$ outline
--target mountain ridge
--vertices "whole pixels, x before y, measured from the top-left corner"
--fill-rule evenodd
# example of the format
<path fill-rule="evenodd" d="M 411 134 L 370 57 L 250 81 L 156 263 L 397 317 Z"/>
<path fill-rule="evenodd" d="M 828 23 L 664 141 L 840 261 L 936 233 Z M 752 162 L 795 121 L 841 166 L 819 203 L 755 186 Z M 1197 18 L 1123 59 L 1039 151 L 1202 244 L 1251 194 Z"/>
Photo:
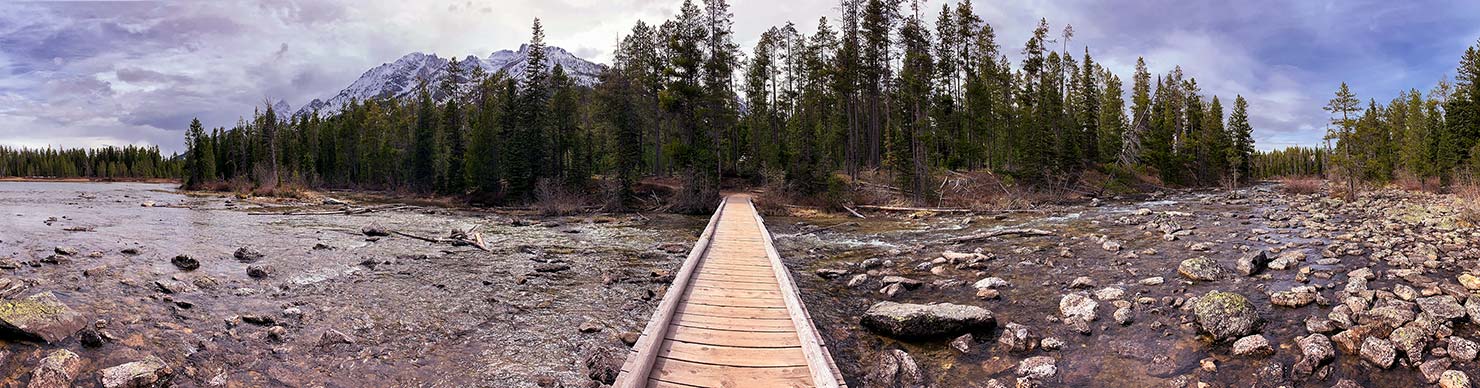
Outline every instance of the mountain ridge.
<path fill-rule="evenodd" d="M 425 79 L 430 83 L 439 83 L 448 73 L 450 59 L 418 51 L 403 55 L 394 61 L 378 65 L 367 70 L 358 78 L 336 94 L 326 99 L 315 99 L 303 105 L 295 112 L 294 116 L 307 116 L 317 111 L 321 114 L 335 114 L 351 100 L 363 100 L 407 97 L 414 93 L 419 79 Z M 467 64 L 475 64 L 491 75 L 502 71 L 516 79 L 522 79 L 531 46 L 522 43 L 518 50 L 497 50 L 483 59 L 470 54 L 458 61 L 465 74 L 473 68 Z M 583 59 L 560 47 L 546 45 L 545 50 L 550 69 L 559 63 L 577 84 L 590 86 L 596 83 L 600 74 L 606 69 L 606 65 Z M 462 80 L 464 86 L 471 85 L 470 81 Z M 444 100 L 445 96 L 433 96 L 439 100 Z"/>

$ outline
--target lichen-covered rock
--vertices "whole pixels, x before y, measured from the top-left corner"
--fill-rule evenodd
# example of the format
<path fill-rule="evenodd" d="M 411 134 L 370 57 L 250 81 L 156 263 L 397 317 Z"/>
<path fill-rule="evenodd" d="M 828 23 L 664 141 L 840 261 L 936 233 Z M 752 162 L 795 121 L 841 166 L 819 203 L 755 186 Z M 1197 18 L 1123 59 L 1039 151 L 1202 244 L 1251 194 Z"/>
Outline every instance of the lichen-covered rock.
<path fill-rule="evenodd" d="M 1030 379 L 1044 379 L 1052 377 L 1057 374 L 1056 361 L 1052 356 L 1036 356 L 1025 359 L 1020 362 L 1016 371 L 1018 376 Z"/>
<path fill-rule="evenodd" d="M 167 386 L 169 381 L 173 374 L 172 369 L 159 358 L 150 354 L 144 360 L 132 362 L 104 369 L 99 372 L 102 385 L 106 388 L 151 388 Z"/>
<path fill-rule="evenodd" d="M 1396 350 L 1391 342 L 1384 339 L 1373 337 L 1367 337 L 1362 343 L 1360 351 L 1360 356 L 1365 360 L 1384 369 L 1390 368 L 1393 364 L 1396 358 Z"/>
<path fill-rule="evenodd" d="M 1193 280 L 1212 281 L 1221 278 L 1224 274 L 1224 269 L 1214 260 L 1204 257 L 1199 257 L 1183 260 L 1178 267 L 1178 273 L 1183 276 Z"/>
<path fill-rule="evenodd" d="M 1471 386 L 1467 375 L 1463 372 L 1455 370 L 1447 370 L 1442 373 L 1439 383 L 1440 388 L 1470 388 Z"/>
<path fill-rule="evenodd" d="M 1447 352 L 1450 357 L 1462 361 L 1470 361 L 1475 359 L 1480 350 L 1480 346 L 1470 340 L 1457 336 L 1452 336 L 1448 338 L 1448 345 Z"/>
<path fill-rule="evenodd" d="M 924 376 L 915 360 L 905 351 L 898 349 L 890 349 L 880 354 L 875 364 L 864 378 L 868 386 L 874 387 L 901 388 L 907 388 L 922 387 L 924 383 Z"/>
<path fill-rule="evenodd" d="M 77 377 L 81 367 L 81 359 L 73 352 L 63 349 L 59 349 L 42 359 L 38 366 L 33 370 L 27 388 L 64 388 L 73 386 L 72 382 Z"/>
<path fill-rule="evenodd" d="M 994 327 L 996 322 L 992 312 L 984 308 L 946 303 L 926 305 L 900 303 L 884 301 L 872 305 L 865 313 L 861 321 L 862 325 L 874 331 L 888 336 L 902 338 L 931 338 L 958 335 L 967 332 L 975 332 L 988 331 Z"/>
<path fill-rule="evenodd" d="M 1087 294 L 1082 293 L 1073 293 L 1064 295 L 1059 304 L 1060 314 L 1066 318 L 1073 318 L 1085 321 L 1094 321 L 1097 317 L 1096 309 L 1099 303 Z"/>
<path fill-rule="evenodd" d="M 1037 338 L 1031 331 L 1029 327 L 1013 322 L 1009 322 L 1003 326 L 1003 331 L 998 340 L 999 345 L 1011 352 L 1024 352 L 1032 350 L 1038 343 Z"/>
<path fill-rule="evenodd" d="M 1404 354 L 1411 363 L 1416 364 L 1422 361 L 1427 342 L 1427 337 L 1422 330 L 1412 326 L 1405 326 L 1394 330 L 1390 333 L 1388 338 L 1398 349 L 1402 350 Z"/>
<path fill-rule="evenodd" d="M 1213 337 L 1215 341 L 1219 341 L 1241 337 L 1255 333 L 1262 321 L 1254 305 L 1241 295 L 1234 293 L 1212 291 L 1193 302 L 1192 310 L 1201 329 Z"/>
<path fill-rule="evenodd" d="M 84 317 L 61 302 L 50 292 L 42 292 L 19 300 L 0 301 L 0 337 L 7 333 L 15 335 L 17 339 L 50 343 L 65 339 L 80 330 L 86 323 Z"/>
<path fill-rule="evenodd" d="M 1268 341 L 1263 335 L 1256 334 L 1241 338 L 1234 342 L 1233 347 L 1233 353 L 1239 356 L 1254 357 L 1265 356 L 1273 354 L 1274 350 Z"/>
<path fill-rule="evenodd" d="M 1416 301 L 1421 311 L 1428 313 L 1435 317 L 1450 320 L 1456 319 L 1466 316 L 1466 309 L 1453 296 L 1447 295 L 1441 295 L 1424 298 L 1417 298 Z"/>
<path fill-rule="evenodd" d="M 1317 290 L 1311 286 L 1298 286 L 1286 291 L 1280 291 L 1272 293 L 1270 297 L 1272 304 L 1282 306 L 1295 308 L 1307 305 L 1315 301 L 1317 297 Z"/>

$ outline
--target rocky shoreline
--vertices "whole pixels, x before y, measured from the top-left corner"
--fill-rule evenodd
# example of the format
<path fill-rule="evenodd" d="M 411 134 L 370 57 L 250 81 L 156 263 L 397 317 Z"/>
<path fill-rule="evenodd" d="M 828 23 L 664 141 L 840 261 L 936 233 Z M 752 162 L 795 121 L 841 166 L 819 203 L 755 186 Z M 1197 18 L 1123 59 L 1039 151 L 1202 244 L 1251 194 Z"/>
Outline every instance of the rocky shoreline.
<path fill-rule="evenodd" d="M 864 225 L 808 232 L 843 220 L 786 219 L 779 236 L 783 255 L 802 263 L 794 271 L 816 274 L 799 277 L 810 308 L 853 385 L 885 387 L 1124 386 L 1210 387 L 1229 386 L 1336 386 L 1347 387 L 1416 386 L 1469 387 L 1476 373 L 1475 340 L 1480 339 L 1480 276 L 1480 229 L 1456 221 L 1450 196 L 1387 190 L 1372 192 L 1351 203 L 1312 195 L 1288 195 L 1265 186 L 1240 191 L 1179 193 L 1148 201 L 1111 201 L 1103 206 L 1058 208 L 1049 216 L 916 214 L 888 221 L 850 220 Z M 963 243 L 962 237 L 1030 227 L 1044 233 L 1011 234 Z"/>

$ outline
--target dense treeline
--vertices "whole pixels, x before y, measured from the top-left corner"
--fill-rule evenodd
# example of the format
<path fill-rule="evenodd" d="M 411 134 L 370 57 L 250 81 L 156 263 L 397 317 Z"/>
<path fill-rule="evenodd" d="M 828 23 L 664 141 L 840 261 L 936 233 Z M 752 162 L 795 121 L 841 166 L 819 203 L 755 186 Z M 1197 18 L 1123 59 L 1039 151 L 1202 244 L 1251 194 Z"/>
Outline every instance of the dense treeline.
<path fill-rule="evenodd" d="M 1305 148 L 1259 154 L 1257 164 L 1260 177 L 1335 173 L 1349 183 L 1348 193 L 1362 182 L 1384 184 L 1401 178 L 1421 182 L 1438 181 L 1442 184 L 1480 172 L 1480 80 L 1480 44 L 1467 48 L 1460 61 L 1455 82 L 1441 79 L 1426 95 L 1416 89 L 1405 91 L 1383 104 L 1372 98 L 1364 105 L 1344 82 L 1325 108 L 1332 116 L 1325 150 Z"/>
<path fill-rule="evenodd" d="M 136 179 L 177 178 L 181 173 L 182 160 L 175 156 L 163 157 L 157 147 L 143 147 L 131 146 L 117 147 L 111 146 L 89 149 L 41 149 L 0 147 L 0 176 L 64 178 Z"/>
<path fill-rule="evenodd" d="M 1279 177 L 1324 176 L 1327 158 L 1327 153 L 1324 148 L 1312 147 L 1289 147 L 1281 150 L 1261 151 L 1256 152 L 1253 159 L 1253 173 L 1255 178 L 1262 179 Z"/>
<path fill-rule="evenodd" d="M 709 209 L 722 176 L 761 177 L 799 194 L 814 195 L 837 189 L 866 170 L 888 173 L 916 202 L 934 197 L 935 174 L 945 169 L 993 171 L 1027 187 L 1055 188 L 1078 184 L 1084 172 L 1147 173 L 1170 185 L 1207 185 L 1239 182 L 1252 175 L 1253 142 L 1246 100 L 1238 96 L 1226 118 L 1223 99 L 1202 94 L 1197 82 L 1179 67 L 1153 79 L 1143 60 L 1138 62 L 1127 105 L 1124 81 L 1094 61 L 1088 48 L 1070 50 L 1071 26 L 1055 37 L 1043 20 L 1022 49 L 1023 60 L 1015 66 L 1004 55 L 991 26 L 975 14 L 969 2 L 943 6 L 931 26 L 916 1 L 907 10 L 899 0 L 842 0 L 840 24 L 823 17 L 810 37 L 789 24 L 766 31 L 748 56 L 735 44 L 730 11 L 725 0 L 686 1 L 673 19 L 654 26 L 640 21 L 618 44 L 613 65 L 592 89 L 574 84 L 558 66 L 548 69 L 542 50 L 533 49 L 522 79 L 454 70 L 449 77 L 425 82 L 417 99 L 353 101 L 336 115 L 285 118 L 269 107 L 231 128 L 206 131 L 195 122 L 189 134 L 188 185 L 223 179 L 247 179 L 272 186 L 286 179 L 319 185 L 395 188 L 521 201 L 548 190 L 587 191 L 606 181 L 605 192 L 625 195 L 642 175 L 677 176 L 683 182 L 677 200 L 680 210 Z M 543 48 L 543 32 L 536 19 L 532 45 Z"/>

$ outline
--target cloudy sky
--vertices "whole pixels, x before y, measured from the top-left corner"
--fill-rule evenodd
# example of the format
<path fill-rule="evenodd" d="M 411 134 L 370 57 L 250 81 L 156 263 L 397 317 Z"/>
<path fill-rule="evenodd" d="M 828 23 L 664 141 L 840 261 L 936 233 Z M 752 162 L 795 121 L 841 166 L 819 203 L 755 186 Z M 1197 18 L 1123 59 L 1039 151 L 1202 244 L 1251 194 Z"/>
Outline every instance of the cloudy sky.
<path fill-rule="evenodd" d="M 597 62 L 609 62 L 615 41 L 639 19 L 656 24 L 674 14 L 682 0 L 470 0 L 452 1 L 273 0 L 269 1 L 65 2 L 9 2 L 0 9 L 0 144 L 35 147 L 158 144 L 168 153 L 182 149 L 182 132 L 192 117 L 199 117 L 208 127 L 229 126 L 263 100 L 285 100 L 296 108 L 310 100 L 332 96 L 367 69 L 417 50 L 447 56 L 485 55 L 526 42 L 531 18 L 543 18 L 550 43 Z M 1430 89 L 1442 75 L 1452 74 L 1461 52 L 1480 37 L 1480 2 L 1374 1 L 1235 1 L 1134 0 L 1116 1 L 976 1 L 975 10 L 997 29 L 1000 43 L 1013 60 L 1039 17 L 1046 18 L 1056 31 L 1071 23 L 1076 33 L 1069 46 L 1076 54 L 1088 46 L 1095 58 L 1128 80 L 1136 58 L 1144 55 L 1153 73 L 1164 73 L 1176 64 L 1197 79 L 1206 94 L 1249 97 L 1260 149 L 1317 143 L 1327 116 L 1320 108 L 1341 81 L 1349 81 L 1359 97 L 1385 101 L 1407 88 Z M 809 33 L 820 16 L 837 17 L 835 0 L 731 0 L 738 38 L 748 51 L 762 30 L 792 20 Z M 936 14 L 943 0 L 930 0 L 924 7 Z"/>

